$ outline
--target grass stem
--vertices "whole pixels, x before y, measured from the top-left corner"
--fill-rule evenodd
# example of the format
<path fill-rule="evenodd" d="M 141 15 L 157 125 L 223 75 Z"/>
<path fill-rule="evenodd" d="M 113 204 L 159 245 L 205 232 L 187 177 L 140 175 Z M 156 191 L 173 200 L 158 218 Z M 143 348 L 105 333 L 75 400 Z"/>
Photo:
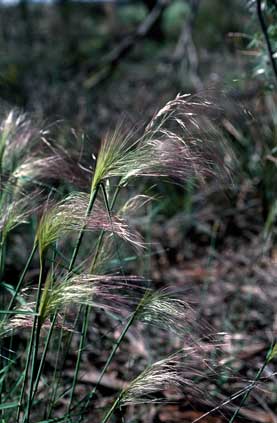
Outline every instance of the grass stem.
<path fill-rule="evenodd" d="M 29 344 L 27 358 L 25 367 L 24 372 L 24 376 L 23 383 L 21 391 L 17 414 L 17 422 L 19 421 L 21 409 L 22 408 L 24 393 L 26 388 L 28 376 L 28 371 L 32 359 L 31 373 L 30 378 L 30 385 L 29 394 L 27 402 L 27 409 L 26 414 L 27 422 L 29 421 L 29 417 L 32 400 L 33 383 L 36 361 L 38 348 L 40 328 L 39 320 L 39 316 L 38 314 L 43 281 L 45 274 L 45 268 L 44 257 L 40 257 L 40 270 L 37 296 L 35 310 L 34 321 L 32 326 L 32 330 Z"/>
<path fill-rule="evenodd" d="M 37 243 L 34 243 L 33 247 L 26 263 L 24 268 L 22 272 L 19 280 L 13 295 L 7 308 L 8 312 L 9 311 L 11 310 L 13 306 L 17 296 L 20 290 L 25 277 L 28 270 L 31 262 L 33 258 L 37 248 Z"/>
<path fill-rule="evenodd" d="M 121 343 L 129 329 L 135 320 L 144 303 L 145 297 L 145 295 L 141 300 L 136 309 L 131 315 L 128 320 L 116 342 L 114 344 L 111 352 L 105 364 L 93 389 L 86 398 L 80 401 L 77 405 L 79 405 L 81 402 L 86 400 L 86 402 L 83 407 L 82 410 L 86 409 L 94 396 L 98 387 L 101 382 L 104 375 L 111 363 Z M 83 412 L 81 412 L 81 414 L 80 418 L 78 422 L 79 423 L 82 421 L 83 417 Z"/>
<path fill-rule="evenodd" d="M 260 369 L 258 371 L 255 378 L 245 393 L 239 405 L 235 411 L 233 415 L 229 421 L 229 423 L 234 423 L 236 418 L 238 417 L 240 411 L 244 404 L 247 400 L 252 390 L 259 380 L 265 368 L 268 364 L 270 360 L 273 347 L 274 344 L 272 344 L 267 354 L 264 362 Z"/>

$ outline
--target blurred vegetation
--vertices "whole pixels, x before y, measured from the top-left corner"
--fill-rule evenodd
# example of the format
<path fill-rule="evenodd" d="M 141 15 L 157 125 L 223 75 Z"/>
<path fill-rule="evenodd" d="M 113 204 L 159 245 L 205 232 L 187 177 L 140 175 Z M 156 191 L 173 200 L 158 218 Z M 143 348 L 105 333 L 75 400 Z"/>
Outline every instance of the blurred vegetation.
<path fill-rule="evenodd" d="M 124 2 L 116 4 L 95 2 L 80 3 L 63 0 L 50 4 L 36 3 L 26 0 L 22 0 L 16 5 L 1 5 L 1 22 L 0 45 L 2 53 L 0 65 L 1 87 L 1 96 L 7 100 L 39 112 L 55 115 L 59 114 L 72 120 L 76 114 L 76 92 L 80 103 L 83 96 L 87 105 L 101 88 L 86 89 L 86 80 L 101 68 L 102 59 L 133 33 L 144 20 L 151 9 L 151 1 Z M 234 51 L 234 43 L 228 40 L 228 33 L 242 32 L 247 22 L 251 32 L 249 14 L 251 13 L 242 1 L 234 1 L 232 15 L 222 2 L 216 0 L 198 1 L 173 0 L 167 5 L 142 42 L 138 42 L 127 57 L 120 63 L 114 76 L 128 84 L 128 66 L 144 66 L 144 72 L 154 80 L 158 73 L 162 73 L 164 78 L 176 89 L 190 89 L 197 72 L 203 82 L 209 79 L 210 70 L 219 59 L 218 55 L 221 50 L 227 55 Z M 178 59 L 177 67 L 172 65 L 178 40 L 185 28 L 192 36 L 191 40 L 184 41 L 182 57 Z M 53 97 L 61 98 L 60 103 L 52 107 Z M 123 72 L 125 64 L 127 72 Z M 63 103 L 67 104 L 66 110 Z M 237 74 L 240 70 L 238 65 Z"/>

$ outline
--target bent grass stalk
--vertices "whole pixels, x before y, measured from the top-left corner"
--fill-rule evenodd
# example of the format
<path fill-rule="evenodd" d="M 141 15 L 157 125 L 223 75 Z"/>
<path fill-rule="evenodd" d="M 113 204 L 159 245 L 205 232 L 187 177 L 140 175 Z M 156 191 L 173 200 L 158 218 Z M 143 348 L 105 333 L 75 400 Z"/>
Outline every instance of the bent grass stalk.
<path fill-rule="evenodd" d="M 245 392 L 241 401 L 239 405 L 235 411 L 232 417 L 229 421 L 229 423 L 234 423 L 240 412 L 240 411 L 244 404 L 247 400 L 252 390 L 258 382 L 259 381 L 266 366 L 268 365 L 272 358 L 272 353 L 274 348 L 274 344 L 273 342 L 269 350 L 266 355 L 266 357 L 263 364 L 258 371 L 255 377 L 255 378 L 251 384 Z"/>
<path fill-rule="evenodd" d="M 81 362 L 81 358 L 84 346 L 88 328 L 89 318 L 91 308 L 88 304 L 84 308 L 83 322 L 82 327 L 80 340 L 77 359 L 74 373 L 74 377 L 71 389 L 71 393 L 68 408 L 68 413 L 69 413 L 72 405 L 74 393 L 78 377 Z M 112 221 L 110 213 L 114 205 L 120 190 L 120 183 L 117 187 L 112 199 L 111 206 L 109 206 L 107 197 L 105 189 L 102 182 L 100 183 L 102 190 L 104 198 L 106 208 L 110 219 L 111 226 L 112 228 Z M 104 235 L 104 231 L 102 231 L 99 237 L 98 242 L 96 247 L 96 251 L 91 264 L 89 271 L 89 273 L 92 273 L 94 269 L 97 262 L 103 239 Z M 79 311 L 79 314 L 81 314 L 83 310 L 82 306 Z"/>
<path fill-rule="evenodd" d="M 122 390 L 112 405 L 112 406 L 104 417 L 101 421 L 101 423 L 107 423 L 110 418 L 119 405 L 124 394 L 124 390 Z"/>
<path fill-rule="evenodd" d="M 24 421 L 29 421 L 30 412 L 32 403 L 35 396 L 39 381 L 39 379 L 43 367 L 52 333 L 55 325 L 58 312 L 55 312 L 51 324 L 47 338 L 35 381 L 34 378 L 35 367 L 37 367 L 37 357 L 40 333 L 41 325 L 39 319 L 36 315 L 35 318 L 30 341 L 30 348 L 28 354 L 24 377 L 24 381 L 20 398 L 18 417 L 19 418 L 24 393 L 26 386 L 26 381 L 31 358 L 31 353 L 34 345 L 33 358 L 31 370 L 30 388 L 27 405 L 27 410 L 25 416 Z M 72 271 L 79 251 L 84 234 L 86 225 L 85 222 L 79 233 L 69 265 L 68 274 Z M 96 187 L 91 193 L 85 217 L 86 218 L 88 217 L 91 211 L 97 195 L 98 187 Z M 44 265 L 41 261 L 41 269 L 39 282 L 37 302 L 36 305 L 36 314 L 39 310 L 41 289 L 42 289 L 42 273 L 44 269 Z"/>
<path fill-rule="evenodd" d="M 84 346 L 85 338 L 87 331 L 88 324 L 89 308 L 90 307 L 86 306 L 83 322 L 80 343 L 75 368 L 73 381 L 72 385 L 70 389 L 70 397 L 69 401 L 68 410 L 69 411 L 72 403 L 76 385 L 77 381 L 78 375 L 81 359 L 81 354 Z M 79 235 L 72 257 L 69 267 L 69 273 L 73 268 L 74 264 L 78 254 L 82 239 L 84 234 L 85 226 L 84 226 Z M 88 217 L 93 207 L 99 188 L 99 184 L 92 188 L 92 190 L 88 207 L 86 217 Z M 79 313 L 81 313 L 81 306 Z M 71 338 L 70 341 L 71 343 Z"/>
<path fill-rule="evenodd" d="M 84 224 L 79 233 L 74 249 L 69 266 L 68 273 L 70 273 L 73 269 L 81 244 L 84 234 L 86 226 L 86 224 Z M 87 218 L 90 214 L 92 209 L 95 202 L 99 187 L 97 185 L 96 187 L 92 189 L 90 196 L 89 202 L 86 213 L 85 218 Z"/>
<path fill-rule="evenodd" d="M 34 399 L 36 391 L 38 386 L 39 380 L 45 360 L 47 352 L 51 338 L 56 322 L 58 314 L 58 310 L 54 314 L 49 331 L 42 356 L 40 364 L 36 381 L 34 387 L 34 391 L 32 395 L 32 400 Z M 68 275 L 71 273 L 74 267 L 76 259 L 78 255 L 86 227 L 86 223 L 85 222 L 79 233 L 73 252 L 70 262 L 68 270 Z M 85 216 L 85 220 L 90 214 L 92 209 L 95 202 L 98 191 L 98 187 L 97 187 L 91 191 L 89 202 Z M 70 395 L 73 396 L 75 385 L 71 387 L 73 393 Z M 61 338 L 60 336 L 59 347 L 61 342 Z M 70 338 L 68 347 L 71 341 L 71 336 Z M 58 353 L 59 355 L 60 348 L 58 348 Z M 62 335 L 62 328 L 61 333 Z M 76 385 L 76 380 L 75 383 Z"/>
<path fill-rule="evenodd" d="M 11 310 L 13 306 L 17 296 L 20 290 L 25 277 L 28 270 L 31 262 L 34 256 L 37 249 L 37 244 L 38 243 L 34 242 L 33 247 L 28 258 L 24 268 L 22 272 L 19 280 L 15 290 L 10 302 L 7 308 L 7 312 Z"/>
<path fill-rule="evenodd" d="M 46 358 L 47 352 L 51 338 L 56 322 L 57 317 L 58 315 L 58 311 L 56 311 L 53 317 L 44 348 L 39 367 L 36 379 L 34 386 L 34 390 L 30 394 L 30 406 L 35 396 L 43 366 Z M 70 262 L 68 270 L 68 276 L 72 272 L 76 259 L 78 255 L 84 234 L 86 226 L 86 224 L 84 224 L 79 233 L 73 252 Z M 89 216 L 93 207 L 98 191 L 98 187 L 97 187 L 91 191 L 89 202 L 85 216 L 85 220 Z M 28 420 L 28 412 L 27 414 L 27 422 Z M 62 333 L 62 328 L 61 331 Z"/>
<path fill-rule="evenodd" d="M 5 257 L 5 241 L 3 238 L 3 234 L 1 234 L 0 253 L 0 280 L 2 281 L 4 269 Z M 5 380 L 4 377 L 1 381 L 0 386 L 0 404 L 4 403 L 3 402 L 3 391 L 5 391 Z M 2 350 L 3 350 L 3 346 L 1 344 L 0 351 L 0 361 L 1 369 L 5 368 L 4 367 L 4 360 Z M 1 309 L 3 308 L 4 310 L 4 296 L 1 296 Z M 1 415 L 3 418 L 3 412 L 1 409 Z"/>
<path fill-rule="evenodd" d="M 276 354 L 274 354 L 275 346 L 273 342 L 267 354 L 264 362 L 262 366 L 258 371 L 254 380 L 250 384 L 231 395 L 231 396 L 217 406 L 195 419 L 194 419 L 192 423 L 196 423 L 202 420 L 207 417 L 214 412 L 219 410 L 225 406 L 243 395 L 241 402 L 235 411 L 233 415 L 229 421 L 229 423 L 234 423 L 243 405 L 247 399 L 253 389 L 260 379 L 263 372 L 266 366 Z"/>
<path fill-rule="evenodd" d="M 35 313 L 29 345 L 26 363 L 24 371 L 24 378 L 20 396 L 19 404 L 17 414 L 17 421 L 19 421 L 21 409 L 23 404 L 23 400 L 25 389 L 27 384 L 28 372 L 32 357 L 33 357 L 31 369 L 30 382 L 30 386 L 29 395 L 27 403 L 27 419 L 29 419 L 32 395 L 34 374 L 38 348 L 40 329 L 39 315 L 38 314 L 39 310 L 42 287 L 44 281 L 45 269 L 45 259 L 44 255 L 40 255 L 40 268 L 37 297 L 35 309 Z"/>
<path fill-rule="evenodd" d="M 102 230 L 98 239 L 96 247 L 96 251 L 93 257 L 90 267 L 90 272 L 91 274 L 94 270 L 98 259 L 102 244 L 105 232 L 106 231 Z M 120 191 L 121 187 L 120 181 L 114 193 L 111 203 L 108 209 L 107 208 L 108 213 L 112 211 Z"/>
<path fill-rule="evenodd" d="M 127 332 L 134 322 L 142 307 L 144 306 L 145 300 L 148 297 L 149 291 L 146 291 L 143 297 L 140 301 L 135 311 L 131 315 L 125 325 L 120 335 L 115 343 L 109 356 L 100 374 L 95 386 L 89 395 L 80 401 L 78 402 L 76 406 L 80 405 L 82 402 L 86 401 L 84 405 L 81 410 L 80 417 L 77 423 L 81 423 L 83 416 L 83 412 L 88 406 L 90 402 L 94 396 L 96 392 L 98 387 L 102 380 L 104 375 L 111 363 Z"/>

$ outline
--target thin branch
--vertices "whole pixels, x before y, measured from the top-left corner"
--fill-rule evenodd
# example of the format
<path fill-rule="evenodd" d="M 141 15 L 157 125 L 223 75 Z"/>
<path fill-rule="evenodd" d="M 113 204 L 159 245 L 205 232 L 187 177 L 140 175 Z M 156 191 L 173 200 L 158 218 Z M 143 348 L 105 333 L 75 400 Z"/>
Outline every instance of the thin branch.
<path fill-rule="evenodd" d="M 261 0 L 257 0 L 257 13 L 261 27 L 267 46 L 268 52 L 272 67 L 276 80 L 276 85 L 277 83 L 277 66 L 274 57 L 274 53 L 271 44 L 267 28 L 266 23 L 263 16 L 262 9 L 262 2 Z"/>
<path fill-rule="evenodd" d="M 102 82 L 108 78 L 119 64 L 121 59 L 128 55 L 128 54 L 135 46 L 141 39 L 145 38 L 161 15 L 169 2 L 168 0 L 157 0 L 156 4 L 154 7 L 144 20 L 138 27 L 136 31 L 131 35 L 126 38 L 107 55 L 103 60 L 99 67 L 97 66 L 98 71 L 85 81 L 85 85 L 87 88 L 91 88 L 101 82 Z"/>
<path fill-rule="evenodd" d="M 188 64 L 192 79 L 193 84 L 198 91 L 203 89 L 203 85 L 199 77 L 198 66 L 198 53 L 192 37 L 193 28 L 194 28 L 198 13 L 200 4 L 200 0 L 189 0 L 190 9 L 188 20 L 186 18 L 178 40 L 172 59 L 174 65 L 179 64 L 184 60 L 186 60 Z"/>

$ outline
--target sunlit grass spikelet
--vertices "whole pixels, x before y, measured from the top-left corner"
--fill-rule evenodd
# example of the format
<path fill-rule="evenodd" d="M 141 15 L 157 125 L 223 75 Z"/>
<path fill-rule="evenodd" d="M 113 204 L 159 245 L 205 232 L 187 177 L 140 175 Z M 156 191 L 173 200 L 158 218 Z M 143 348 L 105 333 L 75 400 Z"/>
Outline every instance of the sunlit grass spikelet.
<path fill-rule="evenodd" d="M 8 233 L 14 229 L 19 225 L 24 223 L 28 223 L 29 217 L 36 212 L 38 208 L 35 203 L 36 198 L 40 194 L 34 192 L 32 196 L 22 194 L 20 198 L 17 199 L 10 202 L 5 201 L 1 201 L 0 204 L 1 219 L 0 220 L 0 228 L 2 235 L 2 242 L 6 240 Z"/>
<path fill-rule="evenodd" d="M 62 276 L 56 276 L 49 273 L 46 280 L 41 296 L 39 310 L 39 319 L 42 327 L 49 327 L 50 322 L 49 318 L 56 313 L 62 314 L 68 306 L 77 305 L 88 305 L 101 310 L 108 310 L 121 316 L 125 316 L 135 309 L 140 300 L 143 296 L 145 291 L 145 279 L 136 276 L 100 275 L 83 274 L 75 276 L 70 276 L 66 274 Z M 34 308 L 34 302 L 26 302 L 26 305 L 20 307 L 20 315 L 14 308 L 14 315 L 10 318 L 6 320 L 2 327 L 3 331 L 7 332 L 13 329 L 32 328 L 33 317 L 30 314 Z M 25 289 L 21 294 L 22 298 L 29 298 L 30 294 Z M 60 327 L 58 320 L 55 326 Z M 25 309 L 26 315 L 23 312 Z"/>
<path fill-rule="evenodd" d="M 112 233 L 138 247 L 142 245 L 141 239 L 137 232 L 130 230 L 129 226 L 123 219 L 109 214 L 107 210 L 97 202 L 96 202 L 90 216 L 85 216 L 89 201 L 89 195 L 85 193 L 73 193 L 55 205 L 49 208 L 44 214 L 39 224 L 36 237 L 41 252 L 45 251 L 48 247 L 51 244 L 61 237 L 68 235 L 72 232 L 80 231 L 81 229 L 94 231 L 101 230 Z"/>
<path fill-rule="evenodd" d="M 167 103 L 161 110 L 156 113 L 141 136 L 137 138 L 131 132 L 126 136 L 118 129 L 112 134 L 108 134 L 102 143 L 97 161 L 93 183 L 94 187 L 106 178 L 121 177 L 121 184 L 127 183 L 129 179 L 140 176 L 157 177 L 167 177 L 183 183 L 189 178 L 194 178 L 203 181 L 208 177 L 212 176 L 226 181 L 230 180 L 230 159 L 232 155 L 228 147 L 218 119 L 220 109 L 210 101 L 200 99 L 196 97 L 186 95 L 182 96 L 178 95 L 175 99 Z"/>
<path fill-rule="evenodd" d="M 149 291 L 142 301 L 142 305 L 139 311 L 137 318 L 139 320 L 150 324 L 162 329 L 174 332 L 174 333 L 183 338 L 186 333 L 191 333 L 190 337 L 196 336 L 200 329 L 200 324 L 196 318 L 195 314 L 192 308 L 189 304 L 175 296 L 165 291 Z"/>
<path fill-rule="evenodd" d="M 154 363 L 148 367 L 131 382 L 122 392 L 120 400 L 120 405 L 147 403 L 158 403 L 165 402 L 167 399 L 160 394 L 168 388 L 173 388 L 183 395 L 191 394 L 196 395 L 202 395 L 201 389 L 195 382 L 195 378 L 205 377 L 205 371 L 213 373 L 212 367 L 203 361 L 203 353 L 196 347 L 187 347 L 182 350 Z"/>
<path fill-rule="evenodd" d="M 14 169 L 22 160 L 30 155 L 40 141 L 45 131 L 36 128 L 28 118 L 23 114 L 17 113 L 16 111 L 12 111 L 7 114 L 7 117 L 2 122 L 0 129 L 0 149 L 1 171 L 4 174 L 11 173 Z"/>

